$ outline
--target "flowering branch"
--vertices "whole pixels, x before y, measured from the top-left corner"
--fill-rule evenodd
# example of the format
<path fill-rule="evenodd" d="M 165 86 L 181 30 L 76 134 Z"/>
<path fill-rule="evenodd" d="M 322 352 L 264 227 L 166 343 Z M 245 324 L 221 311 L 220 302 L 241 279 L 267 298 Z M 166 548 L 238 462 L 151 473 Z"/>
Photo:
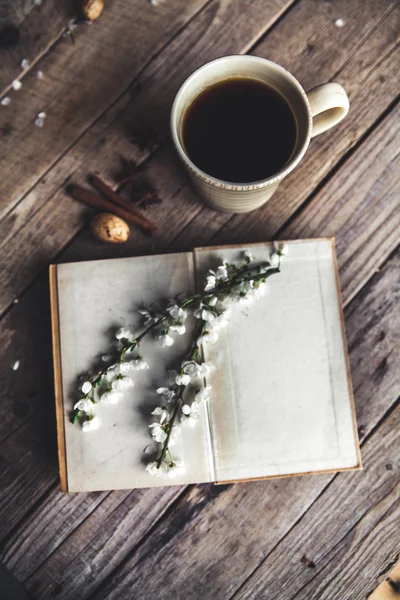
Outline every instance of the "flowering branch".
<path fill-rule="evenodd" d="M 214 368 L 210 363 L 202 362 L 200 348 L 203 344 L 217 342 L 218 330 L 227 325 L 230 312 L 229 305 L 235 302 L 248 302 L 260 296 L 269 277 L 280 272 L 281 259 L 287 252 L 287 248 L 274 242 L 274 249 L 268 261 L 252 265 L 253 256 L 245 252 L 245 260 L 238 264 L 225 262 L 214 271 L 209 271 L 204 291 L 178 301 L 171 301 L 164 312 L 145 307 L 139 310 L 145 320 L 146 328 L 136 337 L 125 326 L 117 331 L 118 353 L 115 360 L 92 376 L 88 377 L 81 387 L 83 396 L 75 405 L 71 419 L 73 423 L 81 422 L 83 431 L 98 429 L 101 420 L 94 414 L 97 401 L 114 404 L 123 398 L 125 390 L 133 387 L 132 371 L 150 368 L 140 354 L 140 343 L 148 334 L 158 332 L 158 338 L 162 346 L 167 347 L 175 343 L 171 333 L 182 335 L 186 332 L 186 322 L 189 307 L 196 306 L 192 313 L 198 320 L 194 341 L 188 358 L 182 362 L 179 371 L 174 373 L 174 381 L 171 386 L 156 389 L 164 402 L 151 413 L 157 419 L 149 425 L 154 441 L 162 446 L 156 460 L 146 466 L 151 475 L 167 474 L 172 477 L 184 472 L 184 463 L 173 459 L 170 449 L 175 443 L 181 428 L 177 423 L 179 416 L 182 424 L 194 427 L 200 415 L 200 404 L 210 398 L 210 388 L 199 385 Z M 190 403 L 184 399 L 192 388 L 196 393 L 194 400 Z M 107 355 L 103 360 L 110 361 L 112 357 Z"/>

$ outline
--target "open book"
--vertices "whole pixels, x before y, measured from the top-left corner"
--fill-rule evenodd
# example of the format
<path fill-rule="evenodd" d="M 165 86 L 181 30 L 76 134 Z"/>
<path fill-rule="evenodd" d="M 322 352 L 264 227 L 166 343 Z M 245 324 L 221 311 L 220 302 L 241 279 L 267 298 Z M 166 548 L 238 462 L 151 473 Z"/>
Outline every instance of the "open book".
<path fill-rule="evenodd" d="M 217 343 L 203 347 L 204 358 L 218 367 L 205 381 L 212 389 L 211 399 L 201 405 L 200 419 L 194 429 L 182 427 L 173 455 L 185 461 L 186 473 L 173 479 L 163 476 L 154 478 L 146 470 L 146 449 L 151 443 L 149 432 L 152 411 L 160 402 L 154 389 L 165 385 L 168 369 L 176 368 L 185 356 L 191 342 L 191 335 L 178 336 L 172 348 L 162 348 L 152 339 L 144 339 L 140 349 L 151 367 L 135 376 L 135 386 L 117 406 L 99 405 L 99 415 L 103 424 L 99 430 L 87 433 L 69 421 L 70 413 L 79 396 L 77 378 L 92 367 L 94 358 L 109 351 L 113 331 L 122 325 L 137 333 L 143 329 L 137 309 L 144 304 L 159 304 L 184 292 L 190 294 L 202 287 L 207 271 L 226 259 L 234 263 L 246 249 L 251 251 L 257 262 L 268 260 L 272 244 L 201 248 L 185 253 L 52 265 L 50 271 L 57 419 L 61 488 L 69 492 L 103 490 L 208 482 L 229 482 L 319 472 L 361 468 L 334 242 L 332 238 L 288 242 L 289 252 L 278 274 L 268 280 L 268 293 L 250 306 L 234 305 L 227 329 L 221 331 Z"/>

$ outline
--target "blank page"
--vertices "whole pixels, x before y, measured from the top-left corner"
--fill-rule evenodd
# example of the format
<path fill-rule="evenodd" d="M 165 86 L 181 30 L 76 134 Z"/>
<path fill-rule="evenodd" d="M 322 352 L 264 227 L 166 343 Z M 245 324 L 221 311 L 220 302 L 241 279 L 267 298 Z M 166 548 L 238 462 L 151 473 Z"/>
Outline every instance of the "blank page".
<path fill-rule="evenodd" d="M 161 402 L 155 390 L 166 383 L 168 368 L 176 368 L 187 352 L 191 339 L 190 330 L 194 320 L 188 322 L 188 335 L 175 337 L 176 343 L 171 348 L 162 348 L 150 336 L 141 343 L 141 353 L 150 365 L 150 370 L 134 372 L 135 388 L 125 391 L 125 398 L 117 405 L 99 404 L 97 413 L 103 423 L 99 430 L 83 433 L 80 426 L 69 423 L 69 414 L 81 395 L 78 386 L 78 376 L 88 371 L 93 365 L 94 360 L 109 352 L 114 333 L 120 326 L 126 326 L 138 333 L 143 330 L 142 320 L 136 309 L 146 304 L 166 305 L 166 301 L 182 292 L 192 293 L 194 287 L 192 253 L 63 264 L 57 267 L 57 279 L 62 375 L 62 389 L 67 480 L 68 491 L 86 491 L 182 484 L 213 480 L 210 471 L 210 447 L 204 410 L 195 429 L 182 428 L 182 433 L 173 449 L 177 458 L 184 458 L 187 474 L 175 478 L 151 476 L 145 469 L 149 457 L 143 452 L 152 442 L 148 426 L 153 419 L 149 413 Z"/>
<path fill-rule="evenodd" d="M 282 259 L 281 272 L 268 280 L 266 295 L 247 306 L 234 305 L 228 327 L 220 332 L 220 338 L 216 344 L 204 347 L 205 358 L 216 365 L 217 369 L 207 382 L 213 389 L 209 407 L 217 482 L 359 467 L 360 463 L 350 379 L 348 367 L 333 239 L 288 242 L 289 254 Z M 265 244 L 238 248 L 204 248 L 195 251 L 196 276 L 203 280 L 207 269 L 215 267 L 225 259 L 232 262 L 243 256 L 243 250 L 250 249 L 257 261 L 269 260 L 271 245 Z"/>

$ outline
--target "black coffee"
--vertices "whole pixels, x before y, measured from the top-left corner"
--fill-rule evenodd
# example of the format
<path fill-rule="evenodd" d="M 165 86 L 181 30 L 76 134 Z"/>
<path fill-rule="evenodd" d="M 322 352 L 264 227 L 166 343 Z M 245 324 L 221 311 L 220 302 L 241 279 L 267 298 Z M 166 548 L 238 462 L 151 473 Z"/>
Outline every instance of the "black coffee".
<path fill-rule="evenodd" d="M 295 117 L 289 105 L 280 93 L 268 85 L 258 80 L 244 77 L 226 79 L 207 88 L 196 97 L 186 111 L 183 118 L 182 137 L 184 149 L 195 165 L 208 174 L 222 180 L 235 183 L 247 183 L 259 181 L 277 173 L 288 161 L 294 149 L 297 133 Z"/>

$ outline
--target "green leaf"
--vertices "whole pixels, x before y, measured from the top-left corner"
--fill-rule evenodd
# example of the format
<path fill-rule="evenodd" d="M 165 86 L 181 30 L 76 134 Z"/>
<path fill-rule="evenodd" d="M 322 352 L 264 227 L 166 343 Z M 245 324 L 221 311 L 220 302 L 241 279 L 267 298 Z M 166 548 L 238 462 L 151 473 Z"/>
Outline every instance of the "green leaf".
<path fill-rule="evenodd" d="M 72 424 L 76 424 L 79 420 L 83 414 L 82 411 L 78 410 L 75 410 L 72 414 L 70 420 Z"/>

